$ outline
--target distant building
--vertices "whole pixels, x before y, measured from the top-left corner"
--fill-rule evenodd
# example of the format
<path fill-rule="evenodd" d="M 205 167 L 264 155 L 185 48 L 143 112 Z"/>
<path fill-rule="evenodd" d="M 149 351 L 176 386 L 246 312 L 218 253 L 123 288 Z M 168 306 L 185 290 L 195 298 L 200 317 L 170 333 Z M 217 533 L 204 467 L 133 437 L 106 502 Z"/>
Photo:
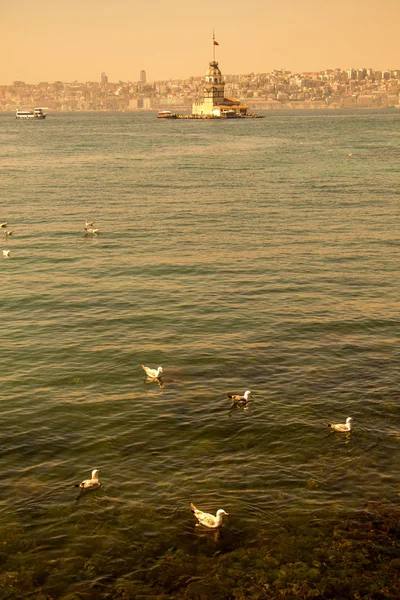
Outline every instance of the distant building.
<path fill-rule="evenodd" d="M 107 75 L 103 72 L 101 75 L 101 82 L 100 82 L 102 87 L 106 87 L 108 83 L 108 79 Z"/>
<path fill-rule="evenodd" d="M 134 110 L 143 109 L 143 100 L 144 99 L 140 98 L 129 99 L 129 109 Z"/>
<path fill-rule="evenodd" d="M 147 98 L 134 98 L 129 100 L 129 109 L 132 110 L 151 110 L 152 108 L 152 102 L 151 98 L 145 97 Z"/>
<path fill-rule="evenodd" d="M 357 99 L 357 105 L 363 107 L 370 107 L 374 106 L 375 100 L 374 96 L 365 94 L 366 95 L 359 95 Z"/>
<path fill-rule="evenodd" d="M 141 70 L 140 73 L 140 83 L 145 84 L 146 82 L 146 74 L 145 70 Z"/>

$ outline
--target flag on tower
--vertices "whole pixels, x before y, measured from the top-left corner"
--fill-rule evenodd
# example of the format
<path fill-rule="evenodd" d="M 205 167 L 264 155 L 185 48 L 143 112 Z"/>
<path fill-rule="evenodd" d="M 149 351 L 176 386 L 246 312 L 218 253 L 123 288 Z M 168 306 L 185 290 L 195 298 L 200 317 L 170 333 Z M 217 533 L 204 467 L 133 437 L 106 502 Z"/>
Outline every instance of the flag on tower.
<path fill-rule="evenodd" d="M 219 44 L 217 41 L 216 42 L 214 38 L 214 46 L 219 46 Z"/>

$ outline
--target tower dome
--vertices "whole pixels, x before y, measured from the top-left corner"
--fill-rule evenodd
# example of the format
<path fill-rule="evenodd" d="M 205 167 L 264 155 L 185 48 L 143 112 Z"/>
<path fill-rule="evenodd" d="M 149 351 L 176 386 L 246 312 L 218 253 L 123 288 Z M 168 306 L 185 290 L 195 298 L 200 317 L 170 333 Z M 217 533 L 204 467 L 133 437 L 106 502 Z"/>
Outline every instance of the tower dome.
<path fill-rule="evenodd" d="M 223 84 L 223 77 L 218 65 L 217 61 L 214 60 L 209 63 L 209 67 L 207 71 L 205 80 L 206 84 Z"/>

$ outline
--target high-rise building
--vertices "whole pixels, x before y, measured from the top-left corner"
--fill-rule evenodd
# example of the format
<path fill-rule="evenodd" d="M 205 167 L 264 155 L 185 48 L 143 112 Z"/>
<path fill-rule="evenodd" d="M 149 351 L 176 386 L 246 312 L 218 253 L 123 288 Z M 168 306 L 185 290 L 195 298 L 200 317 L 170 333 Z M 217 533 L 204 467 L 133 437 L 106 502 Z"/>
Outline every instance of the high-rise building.
<path fill-rule="evenodd" d="M 146 74 L 145 70 L 141 70 L 140 75 L 140 83 L 141 83 L 145 84 L 146 82 Z"/>
<path fill-rule="evenodd" d="M 101 75 L 101 82 L 100 82 L 102 86 L 106 86 L 108 83 L 108 79 L 107 75 L 103 72 Z"/>
<path fill-rule="evenodd" d="M 355 80 L 356 78 L 356 70 L 352 68 L 347 70 L 348 79 Z"/>

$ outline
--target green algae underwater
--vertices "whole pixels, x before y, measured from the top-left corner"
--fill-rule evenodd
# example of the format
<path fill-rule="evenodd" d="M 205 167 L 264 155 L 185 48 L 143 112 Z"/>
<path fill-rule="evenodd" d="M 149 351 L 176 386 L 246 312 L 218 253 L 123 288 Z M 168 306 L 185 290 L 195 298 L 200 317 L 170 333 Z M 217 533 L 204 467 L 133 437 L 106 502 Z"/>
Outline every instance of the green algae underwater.
<path fill-rule="evenodd" d="M 197 543 L 178 535 L 155 540 L 132 541 L 133 535 L 130 529 L 104 544 L 93 546 L 92 533 L 83 520 L 75 524 L 80 533 L 88 536 L 79 553 L 66 551 L 64 557 L 49 561 L 39 550 L 46 547 L 46 540 L 27 535 L 21 523 L 21 530 L 15 525 L 1 530 L 1 553 L 0 598 L 34 598 L 46 600 L 61 598 L 66 600 L 99 598 L 104 599 L 167 599 L 214 600 L 334 599 L 397 600 L 400 596 L 400 512 L 398 507 L 381 503 L 371 503 L 350 516 L 339 514 L 332 520 L 311 519 L 305 524 L 294 517 L 282 523 L 277 533 L 271 537 L 266 523 L 265 530 L 255 531 L 252 543 L 243 548 L 240 532 L 234 528 L 197 532 Z M 120 518 L 114 509 L 105 521 L 112 532 L 114 520 Z M 34 564 L 27 565 L 21 554 L 35 553 Z"/>

